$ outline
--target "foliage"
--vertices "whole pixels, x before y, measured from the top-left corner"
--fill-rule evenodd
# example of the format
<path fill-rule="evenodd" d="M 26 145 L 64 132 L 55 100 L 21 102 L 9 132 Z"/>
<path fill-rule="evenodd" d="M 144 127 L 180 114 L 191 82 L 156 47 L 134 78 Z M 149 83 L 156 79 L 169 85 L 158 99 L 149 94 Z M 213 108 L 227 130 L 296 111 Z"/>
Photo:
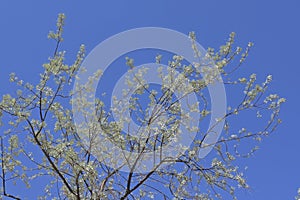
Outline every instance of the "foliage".
<path fill-rule="evenodd" d="M 299 200 L 300 198 L 300 188 L 298 188 L 297 195 L 295 198 L 297 200 Z"/>
<path fill-rule="evenodd" d="M 18 184 L 24 183 L 29 188 L 33 182 L 45 176 L 49 182 L 44 189 L 45 195 L 37 198 L 42 199 L 141 199 L 145 197 L 153 199 L 212 199 L 228 192 L 235 200 L 235 188 L 250 188 L 235 161 L 237 158 L 250 156 L 257 149 L 256 145 L 247 153 L 240 153 L 239 146 L 244 147 L 242 141 L 253 139 L 257 142 L 274 131 L 277 125 L 282 121 L 278 118 L 281 104 L 286 100 L 275 94 L 268 94 L 267 90 L 272 80 L 271 74 L 261 84 L 257 83 L 256 74 L 231 80 L 232 74 L 238 70 L 245 61 L 253 44 L 249 43 L 245 50 L 239 47 L 234 48 L 235 33 L 231 33 L 227 42 L 217 51 L 209 47 L 207 56 L 213 59 L 221 74 L 226 85 L 245 89 L 240 93 L 236 92 L 236 96 L 241 97 L 241 101 L 235 106 L 228 107 L 228 113 L 220 120 L 225 120 L 224 132 L 215 145 L 212 159 L 199 159 L 198 154 L 203 140 L 208 133 L 201 129 L 191 130 L 198 133 L 192 146 L 181 156 L 160 160 L 149 173 L 135 173 L 135 165 L 130 165 L 130 172 L 123 172 L 119 169 L 111 168 L 116 164 L 101 162 L 91 154 L 90 149 L 80 140 L 74 123 L 70 104 L 75 93 L 90 89 L 91 85 L 87 84 L 75 91 L 69 92 L 77 73 L 85 73 L 79 70 L 85 55 L 85 50 L 83 44 L 78 50 L 77 57 L 72 65 L 68 65 L 64 62 L 65 58 L 65 52 L 58 49 L 63 40 L 62 35 L 65 16 L 60 13 L 57 23 L 57 32 L 49 32 L 49 38 L 54 39 L 56 43 L 54 54 L 43 66 L 44 70 L 40 77 L 40 82 L 35 85 L 23 82 L 13 72 L 10 77 L 10 81 L 16 83 L 19 88 L 16 93 L 3 95 L 0 105 L 0 113 L 5 131 L 1 135 L 1 163 L 2 195 L 15 199 L 20 199 L 21 193 L 12 194 L 11 182 Z M 140 89 L 132 100 L 131 107 L 137 113 L 141 113 L 136 117 L 141 124 L 156 124 L 147 133 L 153 134 L 145 137 L 128 137 L 120 132 L 124 118 L 117 121 L 111 121 L 110 112 L 105 111 L 105 103 L 100 99 L 96 99 L 96 115 L 103 134 L 123 148 L 142 155 L 158 148 L 164 152 L 163 146 L 172 140 L 178 133 L 179 118 L 189 119 L 189 111 L 183 112 L 172 96 L 171 87 L 179 92 L 187 94 L 193 92 L 197 93 L 202 100 L 200 105 L 191 105 L 191 112 L 197 112 L 201 117 L 201 122 L 210 117 L 210 107 L 204 92 L 211 83 L 204 81 L 194 66 L 183 64 L 183 58 L 175 55 L 169 63 L 169 67 L 180 72 L 181 76 L 177 76 L 170 74 L 161 77 L 165 82 L 165 86 L 160 91 L 148 90 L 149 86 L 143 84 L 144 69 L 140 69 L 133 80 L 128 80 L 127 85 L 141 85 Z M 243 113 L 248 111 L 255 112 L 260 124 L 265 124 L 261 130 L 255 130 L 251 131 L 241 126 L 237 131 L 235 121 Z M 191 79 L 192 87 L 190 91 L 184 91 L 182 77 Z M 142 103 L 138 97 L 146 94 L 150 97 L 146 109 L 142 109 Z M 127 58 L 127 63 L 129 72 L 135 68 L 133 59 Z M 92 106 L 87 103 L 85 96 L 76 100 L 86 107 Z M 122 104 L 116 99 L 115 104 L 111 109 L 119 110 Z M 157 122 L 156 118 L 164 114 L 163 112 L 168 112 L 168 117 Z M 162 62 L 163 56 L 156 56 L 156 63 Z M 87 133 L 92 133 L 95 127 L 91 125 Z M 191 40 L 195 40 L 195 33 L 190 33 Z M 94 79 L 99 77 L 102 73 L 96 73 Z M 95 145 L 91 139 L 90 148 Z M 164 167 L 158 168 L 163 164 L 169 164 Z M 163 109 L 154 105 L 163 105 Z M 110 150 L 106 149 L 108 156 Z"/>

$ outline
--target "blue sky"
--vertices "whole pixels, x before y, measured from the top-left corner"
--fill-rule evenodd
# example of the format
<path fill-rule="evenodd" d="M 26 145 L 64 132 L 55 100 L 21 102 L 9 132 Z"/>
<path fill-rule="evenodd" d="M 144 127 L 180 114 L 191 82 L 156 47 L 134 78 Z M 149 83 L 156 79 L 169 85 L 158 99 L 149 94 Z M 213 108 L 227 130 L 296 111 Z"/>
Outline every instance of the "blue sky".
<path fill-rule="evenodd" d="M 198 41 L 205 47 L 217 47 L 224 43 L 229 33 L 233 31 L 237 33 L 237 44 L 245 46 L 249 41 L 253 41 L 255 45 L 244 68 L 237 72 L 243 74 L 257 73 L 258 77 L 262 78 L 271 73 L 274 79 L 271 90 L 287 98 L 287 102 L 283 107 L 281 114 L 283 123 L 272 136 L 263 141 L 258 152 L 252 158 L 244 160 L 245 164 L 249 166 L 246 176 L 252 188 L 251 192 L 240 194 L 242 199 L 253 199 L 257 200 L 270 199 L 278 200 L 287 199 L 293 199 L 300 184 L 300 135 L 298 127 L 300 108 L 299 104 L 300 66 L 298 61 L 300 50 L 300 2 L 296 0 L 276 1 L 262 1 L 256 0 L 248 1 L 232 0 L 222 1 L 213 0 L 209 1 L 191 0 L 187 1 L 171 0 L 157 1 L 159 0 L 145 1 L 132 0 L 128 1 L 74 1 L 68 0 L 38 1 L 26 0 L 28 1 L 2 0 L 0 6 L 0 95 L 9 92 L 8 78 L 9 72 L 15 72 L 25 80 L 38 81 L 38 74 L 42 70 L 41 66 L 53 52 L 54 43 L 46 38 L 49 31 L 55 29 L 55 22 L 58 13 L 63 12 L 67 17 L 63 48 L 67 50 L 67 62 L 72 60 L 80 45 L 85 44 L 89 53 L 96 45 L 108 37 L 128 29 L 147 26 L 155 26 L 173 29 L 186 34 L 191 31 L 195 31 L 198 36 Z"/>

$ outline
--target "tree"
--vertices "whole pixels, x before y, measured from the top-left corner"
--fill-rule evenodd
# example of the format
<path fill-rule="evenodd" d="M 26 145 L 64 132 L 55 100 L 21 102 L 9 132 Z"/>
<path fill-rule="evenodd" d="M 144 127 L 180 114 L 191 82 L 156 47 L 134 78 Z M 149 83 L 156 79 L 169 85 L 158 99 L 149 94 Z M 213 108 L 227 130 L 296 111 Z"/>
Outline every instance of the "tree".
<path fill-rule="evenodd" d="M 77 80 L 80 73 L 85 73 L 81 65 L 86 53 L 83 44 L 79 50 L 75 62 L 68 66 L 64 61 L 65 52 L 60 50 L 65 16 L 60 14 L 57 21 L 57 32 L 49 32 L 49 37 L 57 42 L 53 55 L 43 67 L 39 84 L 33 85 L 19 79 L 13 72 L 10 76 L 10 81 L 16 83 L 19 88 L 16 93 L 3 95 L 0 105 L 0 114 L 4 131 L 1 135 L 1 165 L 2 195 L 14 199 L 21 199 L 21 194 L 12 192 L 10 183 L 23 184 L 30 188 L 31 183 L 45 176 L 50 180 L 44 189 L 46 194 L 38 199 L 141 199 L 145 197 L 159 199 L 211 199 L 229 194 L 235 199 L 235 187 L 249 188 L 242 172 L 236 164 L 236 159 L 250 156 L 259 148 L 255 146 L 247 152 L 241 153 L 239 147 L 245 152 L 245 145 L 242 141 L 247 141 L 247 146 L 252 145 L 272 133 L 280 122 L 279 116 L 280 106 L 286 100 L 275 94 L 268 94 L 267 90 L 272 79 L 270 74 L 262 84 L 257 84 L 256 75 L 252 74 L 249 78 L 239 77 L 232 81 L 233 73 L 237 71 L 245 61 L 253 44 L 249 43 L 244 51 L 239 47 L 234 48 L 234 33 L 230 34 L 228 41 L 217 51 L 209 47 L 206 57 L 212 59 L 223 80 L 216 79 L 215 71 L 211 71 L 200 63 L 191 65 L 184 64 L 184 58 L 175 54 L 168 65 L 170 70 L 165 73 L 160 71 L 162 86 L 157 90 L 144 82 L 147 68 L 137 68 L 131 58 L 127 58 L 129 78 L 125 78 L 129 90 L 124 92 L 122 98 L 115 98 L 112 105 L 108 106 L 99 98 L 91 103 L 84 92 L 91 90 L 96 80 L 103 75 L 101 71 L 95 73 L 86 84 L 77 84 L 71 91 L 72 81 Z M 214 144 L 203 143 L 211 132 L 200 127 L 189 127 L 188 122 L 192 122 L 192 113 L 200 115 L 197 124 L 206 120 L 212 114 L 205 89 L 221 80 L 226 85 L 242 89 L 241 93 L 235 92 L 241 99 L 237 105 L 229 107 L 227 113 L 215 121 L 213 126 L 224 123 L 223 134 Z M 186 151 L 179 155 L 165 154 L 167 145 L 181 138 L 180 126 L 185 128 L 194 137 L 191 145 L 180 147 Z M 237 128 L 236 120 L 240 119 L 240 114 L 253 115 L 253 111 L 263 129 L 250 131 L 244 127 Z M 130 101 L 130 115 L 135 118 L 140 127 L 131 130 L 131 134 L 125 134 L 122 130 L 127 119 L 121 115 L 128 96 Z M 118 144 L 117 148 L 131 152 L 127 155 L 112 155 L 113 150 L 99 144 L 98 135 L 104 136 L 104 141 Z M 189 104 L 187 110 L 182 107 L 178 99 L 182 98 L 194 92 L 201 103 Z M 145 167 L 139 162 L 152 154 L 155 161 L 151 163 L 151 168 L 144 171 L 136 170 Z M 214 148 L 209 158 L 199 158 L 199 152 L 210 146 Z M 81 124 L 75 123 L 73 118 L 74 110 L 81 113 Z M 114 120 L 111 111 L 116 111 L 120 115 Z M 192 43 L 196 41 L 195 34 L 191 32 L 190 36 Z M 163 55 L 157 55 L 156 63 L 160 63 Z M 197 55 L 197 48 L 193 44 L 192 47 Z M 69 105 L 79 105 L 72 110 Z M 91 113 L 91 106 L 96 109 Z M 202 70 L 206 71 L 206 79 Z"/>

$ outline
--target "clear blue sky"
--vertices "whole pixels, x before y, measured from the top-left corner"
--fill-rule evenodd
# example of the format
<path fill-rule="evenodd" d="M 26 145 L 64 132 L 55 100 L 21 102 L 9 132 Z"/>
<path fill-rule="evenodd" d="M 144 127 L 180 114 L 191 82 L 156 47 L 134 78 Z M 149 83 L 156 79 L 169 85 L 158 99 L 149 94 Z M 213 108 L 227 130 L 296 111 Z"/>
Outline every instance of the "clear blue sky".
<path fill-rule="evenodd" d="M 261 149 L 250 159 L 243 160 L 249 167 L 246 176 L 253 189 L 250 193 L 241 193 L 241 199 L 249 199 L 262 200 L 269 199 L 278 200 L 293 199 L 300 184 L 300 133 L 298 128 L 300 108 L 299 103 L 300 81 L 299 77 L 300 71 L 299 59 L 300 49 L 300 1 L 296 0 L 277 1 L 263 0 L 242 1 L 238 0 L 213 0 L 209 1 L 191 0 L 187 1 L 171 0 L 157 1 L 159 0 L 145 1 L 132 0 L 128 1 L 101 1 L 97 0 L 85 1 L 58 0 L 46 1 L 31 1 L 1 0 L 0 8 L 0 95 L 10 91 L 7 78 L 10 72 L 15 72 L 27 80 L 37 80 L 41 70 L 41 66 L 53 52 L 54 43 L 48 40 L 46 36 L 50 29 L 55 29 L 55 22 L 58 12 L 64 12 L 67 16 L 64 47 L 69 53 L 67 57 L 71 61 L 81 42 L 85 44 L 88 52 L 100 42 L 112 35 L 128 29 L 147 26 L 155 26 L 169 28 L 185 33 L 196 31 L 198 35 L 198 41 L 205 47 L 217 47 L 225 41 L 229 33 L 233 31 L 237 33 L 237 44 L 246 45 L 248 41 L 253 41 L 255 45 L 246 64 L 247 66 L 242 73 L 248 74 L 255 71 L 261 79 L 269 73 L 275 78 L 271 89 L 288 99 L 287 103 L 283 107 L 281 114 L 283 123 L 272 136 L 266 139 L 261 145 Z"/>

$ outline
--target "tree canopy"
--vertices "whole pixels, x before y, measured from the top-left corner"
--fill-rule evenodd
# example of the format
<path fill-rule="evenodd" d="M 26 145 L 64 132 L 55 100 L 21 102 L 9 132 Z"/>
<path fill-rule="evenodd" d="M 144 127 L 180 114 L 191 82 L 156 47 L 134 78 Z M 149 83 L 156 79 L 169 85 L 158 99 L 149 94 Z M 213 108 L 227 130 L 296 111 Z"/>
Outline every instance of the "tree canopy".
<path fill-rule="evenodd" d="M 252 74 L 248 77 L 239 77 L 238 70 L 243 66 L 253 44 L 250 42 L 244 49 L 235 45 L 235 34 L 231 33 L 228 40 L 218 49 L 208 48 L 205 56 L 213 61 L 218 73 L 222 75 L 222 80 L 218 79 L 215 73 L 201 63 L 185 64 L 183 56 L 174 55 L 168 63 L 168 71 L 164 71 L 159 68 L 157 72 L 163 83 L 159 88 L 145 82 L 147 71 L 147 65 L 143 68 L 136 67 L 132 58 L 126 58 L 129 76 L 124 78 L 128 91 L 123 92 L 121 98 L 113 98 L 111 105 L 107 105 L 99 96 L 92 104 L 85 92 L 91 90 L 96 80 L 103 76 L 103 72 L 99 71 L 91 76 L 86 84 L 74 85 L 80 74 L 86 73 L 82 64 L 85 58 L 85 45 L 80 46 L 77 56 L 73 64 L 65 63 L 65 51 L 61 51 L 62 36 L 65 17 L 64 14 L 59 14 L 56 31 L 49 33 L 48 37 L 56 42 L 53 54 L 43 66 L 39 83 L 34 84 L 23 81 L 15 73 L 11 74 L 9 80 L 17 85 L 16 91 L 3 95 L 0 105 L 1 129 L 1 176 L 2 184 L 1 191 L 2 195 L 14 199 L 21 199 L 27 197 L 17 191 L 13 191 L 13 183 L 19 185 L 25 184 L 30 189 L 34 190 L 32 184 L 46 177 L 48 184 L 38 186 L 44 190 L 44 194 L 36 197 L 40 199 L 170 199 L 213 199 L 228 195 L 235 199 L 236 188 L 249 188 L 242 171 L 237 164 L 237 160 L 250 156 L 258 149 L 257 144 L 265 137 L 270 135 L 281 122 L 279 115 L 280 107 L 285 99 L 268 91 L 273 77 L 269 74 L 262 83 L 258 83 L 256 74 Z M 237 104 L 228 106 L 226 114 L 219 119 L 215 119 L 214 126 L 222 122 L 224 126 L 221 137 L 213 144 L 202 143 L 211 131 L 201 127 L 211 116 L 211 106 L 206 88 L 221 81 L 225 85 L 227 90 L 232 90 L 237 98 Z M 185 151 L 179 155 L 167 154 L 166 145 L 180 139 L 183 127 L 194 137 L 190 146 L 181 146 Z M 198 101 L 194 104 L 187 103 L 187 110 L 181 105 L 179 99 L 183 99 L 191 93 L 196 94 Z M 134 117 L 139 127 L 132 128 L 123 115 L 125 107 L 129 107 L 130 116 Z M 255 117 L 256 126 L 240 127 L 238 123 L 240 119 L 248 120 L 249 115 Z M 148 157 L 155 158 L 150 170 L 140 171 L 144 166 L 138 162 Z M 199 152 L 208 145 L 213 146 L 213 151 L 206 158 L 199 158 Z M 99 146 L 99 135 L 103 136 L 105 142 L 117 143 L 116 147 Z M 195 33 L 190 32 L 191 46 L 197 57 L 196 38 Z M 114 155 L 112 148 L 118 148 L 130 153 L 125 155 Z M 74 123 L 74 110 L 81 113 L 81 123 Z M 200 117 L 196 122 L 200 127 L 189 126 L 195 114 Z M 157 55 L 154 61 L 158 64 L 163 63 L 164 55 Z M 124 124 L 127 124 L 128 133 L 124 133 Z M 128 106 L 126 102 L 121 99 L 130 99 Z M 117 117 L 112 115 L 112 111 L 117 113 Z M 91 107 L 95 108 L 91 114 Z M 203 73 L 208 77 L 203 77 Z"/>

